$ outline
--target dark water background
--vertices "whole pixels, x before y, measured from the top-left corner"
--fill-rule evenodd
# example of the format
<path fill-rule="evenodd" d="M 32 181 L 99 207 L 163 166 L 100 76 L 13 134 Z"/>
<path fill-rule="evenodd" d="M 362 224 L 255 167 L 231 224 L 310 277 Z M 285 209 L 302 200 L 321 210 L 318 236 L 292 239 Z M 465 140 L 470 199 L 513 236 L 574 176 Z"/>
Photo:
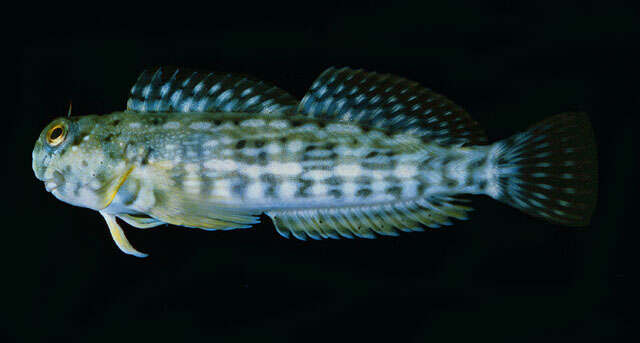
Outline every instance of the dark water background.
<path fill-rule="evenodd" d="M 8 29 L 17 56 L 4 81 L 14 91 L 15 111 L 5 114 L 4 172 L 3 273 L 0 330 L 8 341 L 50 341 L 58 337 L 80 342 L 107 341 L 215 341 L 252 342 L 372 340 L 399 342 L 451 341 L 489 339 L 494 342 L 587 341 L 613 341 L 621 339 L 630 320 L 625 314 L 626 292 L 638 268 L 631 261 L 629 230 L 638 224 L 626 221 L 635 207 L 634 123 L 638 113 L 638 8 L 623 3 L 561 2 L 531 4 L 527 2 L 441 1 L 436 4 L 400 1 L 369 4 L 301 3 L 275 8 L 270 3 L 196 6 L 176 3 L 164 10 L 97 5 L 77 14 L 78 8 L 26 16 L 23 25 Z M 544 223 L 488 198 L 474 197 L 471 219 L 448 228 L 381 239 L 301 242 L 280 237 L 266 216 L 254 229 L 226 232 L 208 232 L 171 226 L 142 231 L 123 225 L 134 246 L 151 255 L 146 260 L 125 255 L 116 248 L 99 213 L 61 203 L 46 192 L 31 170 L 31 151 L 37 135 L 53 117 L 65 115 L 71 99 L 75 115 L 111 112 L 124 109 L 128 91 L 142 68 L 165 64 L 209 70 L 246 73 L 271 82 L 301 98 L 316 76 L 329 66 L 346 66 L 401 75 L 442 93 L 468 110 L 494 140 L 504 138 L 554 114 L 567 111 L 587 111 L 592 121 L 599 146 L 600 198 L 591 226 L 577 230 Z"/>

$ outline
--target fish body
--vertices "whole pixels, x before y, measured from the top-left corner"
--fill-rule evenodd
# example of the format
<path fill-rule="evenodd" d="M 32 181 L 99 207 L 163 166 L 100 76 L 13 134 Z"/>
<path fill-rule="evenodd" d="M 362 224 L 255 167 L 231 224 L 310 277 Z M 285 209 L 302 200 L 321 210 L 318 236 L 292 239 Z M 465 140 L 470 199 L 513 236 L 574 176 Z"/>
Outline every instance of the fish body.
<path fill-rule="evenodd" d="M 402 78 L 346 69 L 325 71 L 299 103 L 287 93 L 265 83 L 230 74 L 218 74 L 162 69 L 143 73 L 132 90 L 127 112 L 56 119 L 43 131 L 33 151 L 33 172 L 59 200 L 100 211 L 107 221 L 114 240 L 124 252 L 145 257 L 129 244 L 115 217 L 142 229 L 166 223 L 212 230 L 247 228 L 258 222 L 261 212 L 271 217 L 280 235 L 301 239 L 375 237 L 375 233 L 383 235 L 451 224 L 451 218 L 464 219 L 469 209 L 457 195 L 484 194 L 513 205 L 530 214 L 567 225 L 585 225 L 594 206 L 596 173 L 593 137 L 584 114 L 565 114 L 551 118 L 527 131 L 491 145 L 477 125 L 466 113 L 447 99 Z"/>

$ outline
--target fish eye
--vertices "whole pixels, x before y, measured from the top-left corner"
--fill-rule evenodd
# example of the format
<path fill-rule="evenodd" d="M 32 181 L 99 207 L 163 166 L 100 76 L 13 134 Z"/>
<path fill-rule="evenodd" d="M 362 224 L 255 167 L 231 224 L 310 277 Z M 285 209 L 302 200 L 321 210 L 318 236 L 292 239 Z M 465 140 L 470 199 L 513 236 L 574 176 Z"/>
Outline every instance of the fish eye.
<path fill-rule="evenodd" d="M 55 147 L 59 145 L 65 140 L 67 132 L 66 127 L 61 124 L 57 124 L 49 129 L 46 134 L 46 138 L 47 142 L 50 146 Z"/>

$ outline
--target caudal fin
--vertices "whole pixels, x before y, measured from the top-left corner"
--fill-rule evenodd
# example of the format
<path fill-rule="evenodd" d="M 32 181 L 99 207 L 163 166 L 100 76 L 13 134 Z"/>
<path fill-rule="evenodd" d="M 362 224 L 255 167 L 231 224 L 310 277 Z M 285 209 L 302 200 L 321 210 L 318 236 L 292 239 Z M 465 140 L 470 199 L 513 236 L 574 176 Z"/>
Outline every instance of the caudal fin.
<path fill-rule="evenodd" d="M 526 131 L 494 144 L 490 154 L 495 166 L 494 188 L 489 194 L 495 198 L 527 213 L 551 222 L 571 226 L 581 226 L 588 225 L 595 206 L 597 194 L 597 159 L 594 135 L 587 116 L 583 113 L 564 113 L 549 118 L 537 124 Z"/>

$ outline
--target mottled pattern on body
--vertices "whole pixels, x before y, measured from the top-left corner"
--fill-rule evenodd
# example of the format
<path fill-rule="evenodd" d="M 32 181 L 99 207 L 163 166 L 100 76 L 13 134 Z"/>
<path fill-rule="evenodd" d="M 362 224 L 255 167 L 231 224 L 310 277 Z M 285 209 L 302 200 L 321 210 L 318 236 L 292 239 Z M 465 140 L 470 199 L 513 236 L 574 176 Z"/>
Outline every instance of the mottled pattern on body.
<path fill-rule="evenodd" d="M 131 198 L 126 201 L 142 212 L 148 210 L 154 193 L 161 192 L 163 188 L 194 194 L 199 197 L 213 199 L 221 204 L 263 209 L 325 207 L 364 205 L 414 199 L 436 194 L 457 192 L 480 193 L 486 185 L 489 168 L 486 148 L 448 148 L 435 145 L 425 146 L 413 136 L 360 127 L 343 123 L 329 123 L 300 117 L 276 118 L 238 114 L 192 114 L 188 116 L 165 114 L 138 116 L 115 113 L 101 118 L 100 125 L 110 129 L 105 139 L 124 149 L 124 156 L 117 156 L 105 145 L 105 153 L 115 159 L 126 158 L 137 166 L 127 180 L 139 184 L 131 196 L 135 197 L 142 192 L 151 193 L 139 199 Z"/>

